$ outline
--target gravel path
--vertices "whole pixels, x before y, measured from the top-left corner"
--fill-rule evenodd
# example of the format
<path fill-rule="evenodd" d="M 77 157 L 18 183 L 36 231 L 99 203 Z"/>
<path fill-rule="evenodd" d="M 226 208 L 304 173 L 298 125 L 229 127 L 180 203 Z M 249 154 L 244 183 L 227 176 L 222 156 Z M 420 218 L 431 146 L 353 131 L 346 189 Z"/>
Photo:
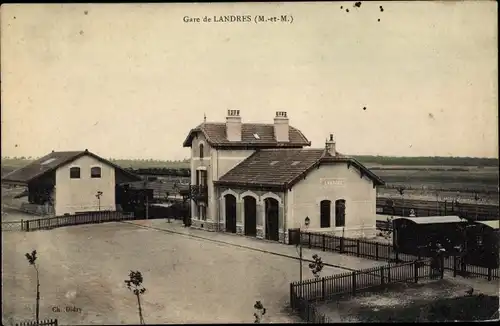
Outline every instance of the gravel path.
<path fill-rule="evenodd" d="M 39 258 L 41 293 L 40 319 L 58 318 L 60 324 L 129 324 L 138 322 L 136 298 L 123 286 L 130 270 L 140 270 L 144 276 L 144 285 L 148 290 L 144 296 L 143 303 L 144 316 L 147 323 L 253 323 L 253 304 L 260 299 L 268 310 L 268 317 L 263 322 L 300 322 L 288 309 L 289 283 L 298 280 L 298 260 L 256 250 L 273 250 L 277 248 L 291 255 L 296 254 L 295 247 L 236 236 L 184 229 L 188 233 L 206 236 L 209 240 L 143 228 L 125 223 L 106 223 L 98 225 L 82 225 L 28 233 L 18 232 L 2 232 L 2 292 L 3 324 L 34 319 L 34 308 L 36 288 L 35 271 L 27 262 L 24 254 L 36 248 Z M 364 268 L 379 263 L 347 256 L 320 252 L 326 262 L 334 262 L 345 267 Z M 213 242 L 214 238 L 254 243 L 254 249 Z M 64 310 L 67 305 L 80 308 L 81 312 L 53 312 L 54 306 Z M 323 275 L 337 274 L 346 270 L 326 267 Z M 304 278 L 313 276 L 304 263 Z M 306 249 L 303 254 L 312 256 L 312 251 Z M 172 224 L 176 229 L 181 226 Z"/>

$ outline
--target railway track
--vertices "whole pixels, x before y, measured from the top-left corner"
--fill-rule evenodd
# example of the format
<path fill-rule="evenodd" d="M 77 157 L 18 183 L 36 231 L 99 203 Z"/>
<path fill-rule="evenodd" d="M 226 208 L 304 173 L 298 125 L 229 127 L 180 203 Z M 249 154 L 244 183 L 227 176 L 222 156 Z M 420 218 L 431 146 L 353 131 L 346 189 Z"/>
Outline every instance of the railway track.
<path fill-rule="evenodd" d="M 377 214 L 383 214 L 408 216 L 412 208 L 417 216 L 453 215 L 460 215 L 465 217 L 476 218 L 479 220 L 490 220 L 499 218 L 499 206 L 495 205 L 478 203 L 478 204 L 443 202 L 436 202 L 423 200 L 390 198 L 384 197 L 379 197 L 377 200 Z"/>

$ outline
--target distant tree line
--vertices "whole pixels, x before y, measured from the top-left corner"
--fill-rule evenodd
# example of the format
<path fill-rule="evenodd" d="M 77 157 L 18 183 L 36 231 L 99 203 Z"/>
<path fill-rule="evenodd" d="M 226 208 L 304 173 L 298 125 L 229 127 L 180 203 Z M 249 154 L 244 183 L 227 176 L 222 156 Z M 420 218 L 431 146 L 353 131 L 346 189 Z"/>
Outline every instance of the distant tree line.
<path fill-rule="evenodd" d="M 438 166 L 468 166 L 491 167 L 499 167 L 499 158 L 456 157 L 405 157 L 383 156 L 359 155 L 352 156 L 364 164 L 368 163 L 386 165 L 391 165 Z M 181 160 L 138 159 L 117 159 L 111 158 L 110 161 L 125 168 L 131 167 L 134 168 L 150 168 L 155 167 L 159 168 L 184 167 L 188 167 L 190 159 L 186 158 Z M 1 161 L 29 161 L 37 159 L 39 157 L 28 156 L 12 157 L 4 156 Z"/>
<path fill-rule="evenodd" d="M 382 156 L 358 155 L 352 156 L 363 163 L 372 163 L 384 165 L 421 165 L 444 166 L 472 166 L 493 167 L 497 167 L 499 164 L 499 158 L 488 158 L 466 157 L 404 157 Z"/>

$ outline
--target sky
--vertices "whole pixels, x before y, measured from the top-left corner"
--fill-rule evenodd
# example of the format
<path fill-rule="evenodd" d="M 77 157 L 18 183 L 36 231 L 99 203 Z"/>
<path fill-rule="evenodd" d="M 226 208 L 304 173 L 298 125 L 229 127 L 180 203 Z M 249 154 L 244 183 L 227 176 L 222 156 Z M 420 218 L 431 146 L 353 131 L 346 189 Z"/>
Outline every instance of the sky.
<path fill-rule="evenodd" d="M 355 155 L 498 157 L 498 123 L 497 2 L 493 1 L 364 2 L 356 8 L 354 2 L 306 3 L 118 4 L 5 4 L 1 6 L 1 156 L 42 156 L 53 150 L 89 150 L 106 158 L 145 158 L 179 160 L 190 156 L 182 144 L 189 131 L 203 121 L 224 122 L 228 109 L 239 109 L 243 122 L 272 123 L 276 111 L 286 111 L 291 125 L 301 130 L 315 147 L 323 147 L 328 134 L 333 133 L 340 153 Z M 222 15 L 251 15 L 252 22 L 213 22 Z M 291 22 L 254 22 L 255 15 L 268 18 L 287 14 Z M 200 18 L 202 22 L 184 22 L 184 16 Z M 205 16 L 212 18 L 211 22 L 203 22 Z"/>

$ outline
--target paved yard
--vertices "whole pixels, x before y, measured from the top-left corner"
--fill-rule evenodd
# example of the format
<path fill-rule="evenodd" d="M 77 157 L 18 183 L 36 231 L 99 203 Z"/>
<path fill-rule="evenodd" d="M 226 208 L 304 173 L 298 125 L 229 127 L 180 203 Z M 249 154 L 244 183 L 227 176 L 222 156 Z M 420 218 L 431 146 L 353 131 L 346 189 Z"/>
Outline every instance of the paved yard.
<path fill-rule="evenodd" d="M 40 318 L 58 318 L 61 324 L 113 324 L 138 323 L 136 298 L 123 286 L 130 270 L 140 270 L 144 276 L 144 284 L 147 290 L 143 300 L 144 317 L 147 323 L 206 323 L 253 322 L 253 303 L 260 299 L 268 309 L 268 322 L 298 322 L 288 311 L 289 283 L 298 279 L 298 260 L 264 252 L 258 250 L 296 255 L 295 247 L 260 241 L 237 236 L 218 234 L 182 228 L 177 222 L 167 226 L 192 234 L 187 236 L 125 223 L 110 223 L 69 227 L 28 233 L 16 232 L 2 232 L 2 291 L 3 323 L 34 318 L 34 307 L 36 290 L 35 271 L 27 262 L 24 254 L 36 248 L 39 254 L 41 293 Z M 330 253 L 319 252 L 326 262 L 353 268 L 367 268 L 381 263 Z M 53 306 L 64 310 L 67 305 L 80 308 L 81 312 L 52 312 Z M 324 275 L 339 273 L 345 270 L 330 267 L 324 269 Z M 164 220 L 141 222 L 150 225 L 169 224 Z M 304 264 L 304 277 L 312 277 L 311 273 Z M 304 250 L 304 256 L 312 256 L 312 251 Z M 253 244 L 251 249 L 235 246 Z M 205 236 L 207 240 L 192 236 Z M 223 240 L 231 244 L 213 241 Z"/>

